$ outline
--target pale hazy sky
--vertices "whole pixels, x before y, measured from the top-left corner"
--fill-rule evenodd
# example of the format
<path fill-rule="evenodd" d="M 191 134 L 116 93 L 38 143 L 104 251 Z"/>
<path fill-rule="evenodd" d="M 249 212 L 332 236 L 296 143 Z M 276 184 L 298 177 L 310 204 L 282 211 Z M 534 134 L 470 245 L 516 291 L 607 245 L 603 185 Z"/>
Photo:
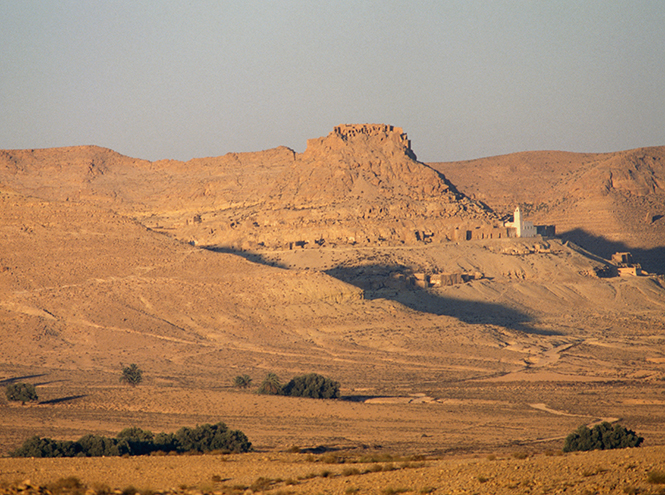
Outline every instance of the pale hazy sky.
<path fill-rule="evenodd" d="M 139 1 L 0 0 L 0 148 L 36 148 L 91 144 L 108 147 L 128 156 L 153 160 L 164 158 L 184 159 L 266 149 L 282 145 L 304 152 L 307 139 L 322 136 L 341 123 L 388 123 L 405 128 L 421 161 L 461 160 L 520 151 L 546 149 L 599 152 L 665 144 L 665 0 L 473 0 L 349 1 L 343 0 Z"/>

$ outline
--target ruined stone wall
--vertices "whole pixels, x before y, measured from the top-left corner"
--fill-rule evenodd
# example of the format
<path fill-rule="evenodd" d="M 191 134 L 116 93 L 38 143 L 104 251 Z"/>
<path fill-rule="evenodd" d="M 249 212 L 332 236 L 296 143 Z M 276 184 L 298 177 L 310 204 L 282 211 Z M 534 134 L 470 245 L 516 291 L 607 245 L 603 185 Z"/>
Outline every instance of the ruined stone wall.
<path fill-rule="evenodd" d="M 344 125 L 335 126 L 332 133 L 346 141 L 350 140 L 358 136 L 363 136 L 372 137 L 376 136 L 383 137 L 387 136 L 398 142 L 411 151 L 411 142 L 408 138 L 407 134 L 403 132 L 402 128 L 384 124 L 342 124 Z"/>

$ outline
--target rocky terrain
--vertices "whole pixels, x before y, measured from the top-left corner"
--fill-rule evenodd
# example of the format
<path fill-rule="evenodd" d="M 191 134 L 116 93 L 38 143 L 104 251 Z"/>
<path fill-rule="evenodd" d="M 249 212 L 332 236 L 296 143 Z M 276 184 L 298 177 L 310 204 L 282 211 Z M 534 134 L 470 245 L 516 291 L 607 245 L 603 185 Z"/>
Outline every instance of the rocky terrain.
<path fill-rule="evenodd" d="M 659 203 L 662 191 L 661 148 L 606 155 L 520 154 L 495 160 L 525 177 L 539 175 L 541 187 L 503 182 L 499 164 L 480 174 L 481 163 L 426 165 L 418 161 L 403 130 L 387 125 L 337 126 L 328 136 L 311 140 L 302 155 L 286 148 L 181 162 L 136 160 L 99 147 L 1 151 L 0 169 L 0 386 L 25 381 L 36 384 L 40 402 L 23 406 L 0 399 L 0 454 L 7 454 L 33 434 L 73 440 L 87 433 L 114 434 L 131 424 L 159 432 L 221 420 L 245 432 L 261 455 L 268 456 L 295 446 L 315 452 L 386 453 L 396 456 L 498 455 L 513 470 L 513 453 L 560 452 L 564 437 L 577 426 L 603 420 L 620 421 L 645 437 L 645 449 L 664 445 L 665 364 L 665 281 L 659 276 L 619 277 L 603 251 L 589 252 L 566 239 L 591 226 L 578 224 L 583 206 L 591 213 L 619 205 L 588 231 L 634 253 L 651 272 L 660 265 L 646 255 L 664 248 Z M 435 477 L 448 468 L 433 460 L 420 484 L 421 468 L 363 476 L 370 491 L 382 486 L 499 492 L 525 480 L 498 481 L 500 470 L 475 471 L 478 460 L 457 486 Z M 267 372 L 276 372 L 284 382 L 296 374 L 318 372 L 342 382 L 342 401 L 320 401 L 252 394 Z M 524 206 L 528 220 L 556 224 L 564 238 L 510 238 L 501 220 L 517 204 Z M 645 465 L 621 478 L 598 470 L 567 489 L 648 489 Z M 33 473 L 36 463 L 0 459 L 0 479 L 8 483 L 46 480 Z M 543 474 L 553 465 L 563 474 L 582 470 L 572 459 L 589 459 L 588 470 L 620 461 L 580 457 L 540 456 Z M 315 492 L 331 484 L 338 493 L 346 490 L 346 477 L 338 476 L 292 487 L 275 484 L 274 489 Z M 137 363 L 145 372 L 145 382 L 135 389 L 118 383 L 122 364 Z M 250 486 L 255 475 L 226 475 L 220 471 L 181 483 L 199 486 L 214 474 Z M 245 372 L 255 381 L 249 392 L 234 391 L 231 380 Z M 590 187 L 607 169 L 613 174 L 605 193 Z M 531 481 L 532 491 L 559 488 Z M 411 482 L 397 479 L 408 471 Z M 652 229 L 638 241 L 640 229 Z"/>

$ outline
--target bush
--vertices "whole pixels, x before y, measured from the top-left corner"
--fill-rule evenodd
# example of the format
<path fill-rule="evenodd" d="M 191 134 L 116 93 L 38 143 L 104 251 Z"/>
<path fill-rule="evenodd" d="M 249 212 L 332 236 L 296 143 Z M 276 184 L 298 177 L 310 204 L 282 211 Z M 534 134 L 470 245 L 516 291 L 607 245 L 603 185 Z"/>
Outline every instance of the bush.
<path fill-rule="evenodd" d="M 280 395 L 283 393 L 281 384 L 279 379 L 277 375 L 273 373 L 268 373 L 268 374 L 258 389 L 257 393 L 262 394 L 276 395 Z"/>
<path fill-rule="evenodd" d="M 121 431 L 116 438 L 111 438 L 92 434 L 84 436 L 75 442 L 55 440 L 36 436 L 29 439 L 18 449 L 10 454 L 14 457 L 86 457 L 135 455 L 147 455 L 153 452 L 206 452 L 215 451 L 239 453 L 251 451 L 251 443 L 241 431 L 228 429 L 225 424 L 220 422 L 214 425 L 206 424 L 192 428 L 183 427 L 175 434 L 158 433 L 157 435 L 139 428 L 128 428 Z"/>
<path fill-rule="evenodd" d="M 90 434 L 80 438 L 77 442 L 81 448 L 80 452 L 87 457 L 119 456 L 129 452 L 124 451 L 121 453 L 116 439 Z"/>
<path fill-rule="evenodd" d="M 157 449 L 155 447 L 154 436 L 152 432 L 143 430 L 137 427 L 124 428 L 117 436 L 116 443 L 120 455 L 128 454 L 131 455 L 146 455 Z"/>
<path fill-rule="evenodd" d="M 34 385 L 26 383 L 15 383 L 7 386 L 5 391 L 7 399 L 10 401 L 22 402 L 22 404 L 32 401 L 37 401 L 38 397 Z"/>
<path fill-rule="evenodd" d="M 251 384 L 252 380 L 250 376 L 246 374 L 236 376 L 234 380 L 234 386 L 238 388 L 245 389 L 249 388 Z"/>
<path fill-rule="evenodd" d="M 634 432 L 620 425 L 612 426 L 609 422 L 604 422 L 590 429 L 585 426 L 581 426 L 567 437 L 563 448 L 564 452 L 617 449 L 622 448 L 637 447 L 645 440 Z"/>
<path fill-rule="evenodd" d="M 29 438 L 19 449 L 10 454 L 14 457 L 34 457 L 38 458 L 45 457 L 74 457 L 82 451 L 80 445 L 75 442 L 67 441 L 59 441 L 46 438 L 43 439 L 37 436 Z"/>
<path fill-rule="evenodd" d="M 339 398 L 340 392 L 339 393 L 340 383 L 314 373 L 294 377 L 283 389 L 284 394 L 297 397 L 303 397 L 321 399 L 330 399 Z"/>
<path fill-rule="evenodd" d="M 139 385 L 142 381 L 142 370 L 135 364 L 131 364 L 130 366 L 124 367 L 122 371 L 121 382 L 126 383 L 131 386 L 135 386 Z"/>
<path fill-rule="evenodd" d="M 229 430 L 225 424 L 221 422 L 214 425 L 208 424 L 201 425 L 193 429 L 185 427 L 181 428 L 174 436 L 180 451 L 189 452 L 195 451 L 202 452 L 218 451 L 239 453 L 244 452 L 251 450 L 251 444 L 243 433 L 237 430 Z"/>

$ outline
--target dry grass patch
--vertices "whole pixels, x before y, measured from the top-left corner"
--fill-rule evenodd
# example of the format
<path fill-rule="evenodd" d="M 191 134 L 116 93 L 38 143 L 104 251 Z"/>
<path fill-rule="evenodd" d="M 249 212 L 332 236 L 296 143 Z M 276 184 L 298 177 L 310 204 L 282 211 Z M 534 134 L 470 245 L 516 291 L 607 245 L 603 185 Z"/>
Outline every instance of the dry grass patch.
<path fill-rule="evenodd" d="M 383 489 L 381 493 L 384 495 L 394 495 L 404 493 L 410 491 L 409 489 L 402 487 L 397 488 L 391 487 L 387 487 Z"/>
<path fill-rule="evenodd" d="M 82 495 L 86 489 L 85 485 L 76 477 L 71 476 L 69 477 L 61 478 L 54 482 L 55 483 L 48 484 L 46 488 L 54 495 Z"/>
<path fill-rule="evenodd" d="M 665 484 L 665 472 L 661 471 L 650 471 L 647 475 L 647 479 L 648 483 L 653 484 Z"/>

